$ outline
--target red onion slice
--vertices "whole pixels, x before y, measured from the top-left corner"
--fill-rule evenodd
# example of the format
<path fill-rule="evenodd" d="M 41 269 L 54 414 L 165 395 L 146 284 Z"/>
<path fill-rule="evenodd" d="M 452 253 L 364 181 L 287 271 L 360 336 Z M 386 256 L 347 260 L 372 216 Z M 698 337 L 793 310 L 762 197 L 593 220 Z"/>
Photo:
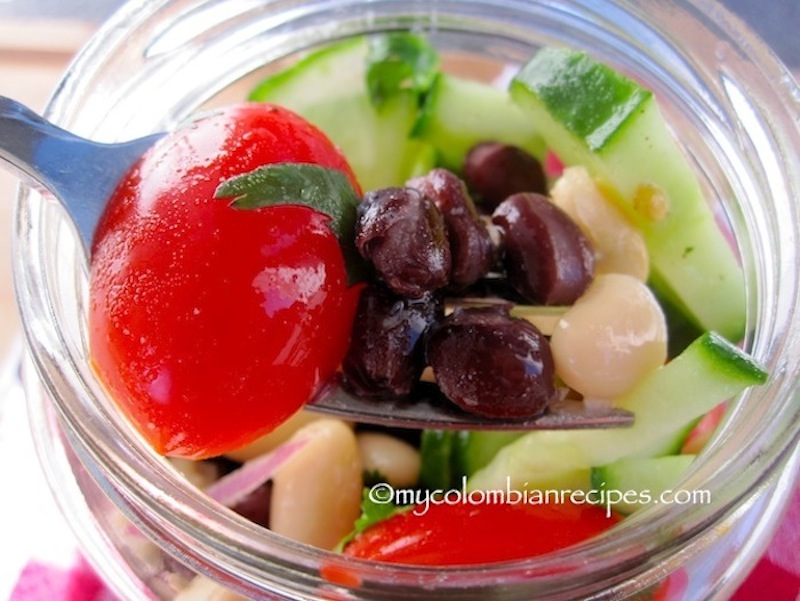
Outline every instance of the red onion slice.
<path fill-rule="evenodd" d="M 233 506 L 271 478 L 278 469 L 299 450 L 306 445 L 307 440 L 289 440 L 270 452 L 245 462 L 241 467 L 227 474 L 208 487 L 205 491 L 211 498 L 228 507 Z"/>

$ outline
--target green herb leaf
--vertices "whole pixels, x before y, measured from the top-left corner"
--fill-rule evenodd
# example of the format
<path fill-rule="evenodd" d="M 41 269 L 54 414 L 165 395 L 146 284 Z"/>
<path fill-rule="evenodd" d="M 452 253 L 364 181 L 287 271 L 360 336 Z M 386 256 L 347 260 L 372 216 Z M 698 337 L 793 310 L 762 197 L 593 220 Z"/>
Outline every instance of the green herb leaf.
<path fill-rule="evenodd" d="M 366 80 L 371 102 L 377 107 L 401 90 L 410 90 L 421 95 L 425 94 L 431 87 L 439 71 L 439 58 L 435 49 L 424 39 L 415 35 L 404 33 L 395 33 L 375 37 L 371 41 L 367 57 L 367 69 Z"/>
<path fill-rule="evenodd" d="M 355 521 L 353 530 L 339 542 L 335 549 L 340 553 L 351 540 L 372 526 L 397 514 L 410 510 L 413 506 L 397 506 L 387 500 L 385 503 L 380 501 L 381 496 L 379 490 L 366 486 L 363 490 L 361 508 L 363 513 Z"/>
<path fill-rule="evenodd" d="M 362 479 L 365 486 L 370 487 L 378 484 L 387 483 L 388 479 L 380 470 L 376 469 L 370 470 L 364 470 L 362 474 Z"/>
<path fill-rule="evenodd" d="M 291 163 L 277 163 L 265 166 L 227 180 L 218 187 L 215 193 L 215 198 L 233 198 L 232 206 L 239 209 L 251 209 L 281 205 L 300 205 L 312 208 L 330 217 L 329 226 L 338 239 L 345 261 L 349 285 L 364 280 L 366 271 L 364 263 L 354 245 L 356 208 L 360 200 L 346 176 L 340 171 L 313 164 Z"/>

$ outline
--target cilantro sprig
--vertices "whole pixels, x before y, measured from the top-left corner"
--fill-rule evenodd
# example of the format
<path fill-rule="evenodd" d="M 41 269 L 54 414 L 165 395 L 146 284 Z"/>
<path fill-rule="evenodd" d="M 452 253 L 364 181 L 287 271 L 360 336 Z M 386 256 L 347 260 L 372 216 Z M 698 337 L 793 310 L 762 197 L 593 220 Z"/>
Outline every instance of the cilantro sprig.
<path fill-rule="evenodd" d="M 231 205 L 238 209 L 254 209 L 271 206 L 288 205 L 299 205 L 313 208 L 329 217 L 329 227 L 338 239 L 343 254 L 349 285 L 362 281 L 365 273 L 364 263 L 354 244 L 356 216 L 356 208 L 360 200 L 346 176 L 341 171 L 314 164 L 296 163 L 277 163 L 264 166 L 224 181 L 215 192 L 215 198 L 232 198 Z"/>
<path fill-rule="evenodd" d="M 363 490 L 361 507 L 362 513 L 355 521 L 353 530 L 341 540 L 334 550 L 338 552 L 342 552 L 348 543 L 372 526 L 393 516 L 410 510 L 413 506 L 398 506 L 388 501 L 382 502 L 377 495 L 373 494 L 374 487 L 365 487 Z"/>
<path fill-rule="evenodd" d="M 439 72 L 440 62 L 438 54 L 433 46 L 422 37 L 405 33 L 394 33 L 375 37 L 371 41 L 367 57 L 366 82 L 370 100 L 376 108 L 402 90 L 410 90 L 421 97 L 429 91 Z"/>

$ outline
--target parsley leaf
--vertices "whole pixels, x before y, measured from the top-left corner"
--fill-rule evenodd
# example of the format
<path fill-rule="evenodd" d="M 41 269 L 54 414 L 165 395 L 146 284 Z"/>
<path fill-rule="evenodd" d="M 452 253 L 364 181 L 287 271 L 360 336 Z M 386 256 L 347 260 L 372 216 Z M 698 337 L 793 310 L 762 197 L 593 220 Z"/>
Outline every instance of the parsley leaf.
<path fill-rule="evenodd" d="M 373 489 L 366 486 L 363 490 L 361 508 L 363 513 L 355 521 L 353 530 L 339 542 L 335 549 L 338 552 L 343 551 L 347 544 L 360 534 L 372 526 L 397 514 L 410 510 L 413 506 L 397 506 L 390 502 L 378 502 L 371 493 Z"/>
<path fill-rule="evenodd" d="M 362 476 L 364 486 L 369 487 L 373 486 L 377 484 L 388 483 L 388 479 L 381 471 L 377 469 L 371 470 L 364 470 Z"/>
<path fill-rule="evenodd" d="M 356 216 L 356 208 L 360 200 L 346 176 L 340 171 L 314 164 L 294 163 L 277 163 L 264 166 L 247 173 L 226 180 L 216 189 L 215 198 L 233 198 L 232 206 L 239 209 L 253 209 L 270 206 L 285 205 L 302 205 L 316 210 L 330 217 L 329 226 L 338 239 L 345 261 L 349 285 L 362 281 L 365 273 L 364 263 L 354 244 Z"/>
<path fill-rule="evenodd" d="M 409 90 L 422 96 L 431 88 L 439 70 L 439 58 L 435 49 L 424 39 L 415 35 L 403 33 L 394 33 L 376 37 L 371 41 L 367 57 L 367 66 L 366 81 L 371 103 L 377 107 L 400 91 Z"/>

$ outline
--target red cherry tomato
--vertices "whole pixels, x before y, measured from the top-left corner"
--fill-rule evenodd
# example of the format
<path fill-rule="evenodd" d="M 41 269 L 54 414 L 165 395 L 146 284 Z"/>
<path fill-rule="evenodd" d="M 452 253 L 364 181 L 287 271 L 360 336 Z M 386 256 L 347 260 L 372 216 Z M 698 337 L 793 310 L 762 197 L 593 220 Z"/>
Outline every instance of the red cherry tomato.
<path fill-rule="evenodd" d="M 91 260 L 89 335 L 93 365 L 115 400 L 146 439 L 162 454 L 197 458 L 208 457 L 239 447 L 266 433 L 297 411 L 337 368 L 346 351 L 359 289 L 347 287 L 342 253 L 324 215 L 306 207 L 284 206 L 249 210 L 232 208 L 230 199 L 214 199 L 215 190 L 222 181 L 267 164 L 283 162 L 312 163 L 341 170 L 361 193 L 343 156 L 321 132 L 286 109 L 260 104 L 244 104 L 226 108 L 163 139 L 132 169 L 113 196 L 95 235 Z"/>
<path fill-rule="evenodd" d="M 420 505 L 414 510 L 397 514 L 367 529 L 345 547 L 344 553 L 350 556 L 386 562 L 422 565 L 462 565 L 479 564 L 527 558 L 562 549 L 594 537 L 617 523 L 620 518 L 615 515 L 607 516 L 605 510 L 598 506 L 569 503 L 561 504 L 489 503 L 472 504 L 430 505 L 424 514 Z"/>
<path fill-rule="evenodd" d="M 723 418 L 726 410 L 726 404 L 724 403 L 717 406 L 704 416 L 700 420 L 690 432 L 685 440 L 681 449 L 681 454 L 699 454 L 710 440 Z"/>

